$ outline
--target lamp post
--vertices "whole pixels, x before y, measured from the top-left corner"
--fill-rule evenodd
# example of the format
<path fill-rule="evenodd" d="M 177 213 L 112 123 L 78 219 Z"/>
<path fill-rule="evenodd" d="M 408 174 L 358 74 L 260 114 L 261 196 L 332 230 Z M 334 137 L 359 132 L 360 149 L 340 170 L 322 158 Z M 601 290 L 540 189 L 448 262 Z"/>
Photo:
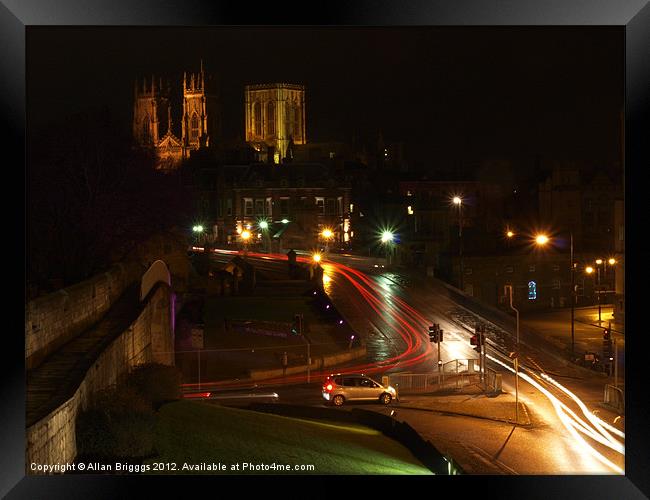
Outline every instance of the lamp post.
<path fill-rule="evenodd" d="M 258 222 L 258 226 L 261 230 L 263 235 L 265 252 L 268 253 L 270 252 L 269 228 L 269 225 L 267 220 L 262 220 Z"/>
<path fill-rule="evenodd" d="M 200 239 L 202 232 L 203 234 L 204 229 L 202 225 L 194 225 L 192 229 L 196 236 L 195 240 L 195 244 L 200 244 Z"/>
<path fill-rule="evenodd" d="M 509 296 L 509 300 L 510 308 L 514 310 L 516 314 L 516 350 L 513 361 L 515 371 L 516 391 L 516 421 L 518 424 L 518 366 L 519 344 L 519 311 L 513 305 L 513 289 L 511 285 L 506 285 L 505 288 Z"/>
<path fill-rule="evenodd" d="M 575 350 L 575 328 L 574 326 L 575 322 L 574 318 L 575 314 L 575 301 L 576 297 L 575 288 L 575 275 L 574 252 L 574 248 L 573 235 L 572 231 L 569 231 L 570 237 L 570 266 L 571 288 L 570 300 L 571 302 L 571 352 L 573 357 Z M 535 238 L 535 243 L 539 246 L 545 246 L 549 241 L 549 237 L 543 234 L 538 234 Z"/>
<path fill-rule="evenodd" d="M 462 198 L 459 196 L 454 196 L 452 201 L 458 208 L 459 231 L 458 235 L 459 239 L 459 288 L 462 292 L 463 288 L 463 271 L 462 248 Z"/>
<path fill-rule="evenodd" d="M 329 249 L 329 240 L 333 237 L 333 233 L 331 229 L 327 228 L 325 228 L 321 233 L 321 235 L 325 242 L 325 252 L 327 253 Z"/>
<path fill-rule="evenodd" d="M 386 230 L 382 232 L 381 241 L 385 248 L 386 258 L 387 264 L 390 264 L 392 251 L 392 244 L 394 240 L 394 235 L 390 230 Z"/>
<path fill-rule="evenodd" d="M 244 259 L 248 258 L 247 257 L 248 251 L 248 240 L 250 239 L 251 235 L 250 231 L 248 230 L 243 230 L 241 234 L 241 239 L 243 240 L 244 244 Z"/>

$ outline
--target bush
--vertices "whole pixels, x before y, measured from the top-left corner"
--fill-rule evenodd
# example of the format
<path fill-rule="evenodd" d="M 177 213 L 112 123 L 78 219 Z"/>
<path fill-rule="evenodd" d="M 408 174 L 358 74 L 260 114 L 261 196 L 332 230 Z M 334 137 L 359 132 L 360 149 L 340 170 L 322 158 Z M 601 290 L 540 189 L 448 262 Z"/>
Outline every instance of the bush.
<path fill-rule="evenodd" d="M 153 451 L 155 417 L 150 405 L 137 391 L 129 387 L 120 387 L 103 391 L 97 395 L 94 402 L 89 409 L 79 414 L 76 426 L 76 435 L 78 455 L 100 459 L 112 459 L 118 457 L 129 457 L 134 458 L 150 456 Z"/>
<path fill-rule="evenodd" d="M 166 402 L 180 399 L 181 395 L 180 390 L 181 374 L 175 367 L 156 363 L 149 363 L 138 366 L 129 375 L 126 380 L 127 386 L 138 392 L 152 407 L 156 409 Z"/>

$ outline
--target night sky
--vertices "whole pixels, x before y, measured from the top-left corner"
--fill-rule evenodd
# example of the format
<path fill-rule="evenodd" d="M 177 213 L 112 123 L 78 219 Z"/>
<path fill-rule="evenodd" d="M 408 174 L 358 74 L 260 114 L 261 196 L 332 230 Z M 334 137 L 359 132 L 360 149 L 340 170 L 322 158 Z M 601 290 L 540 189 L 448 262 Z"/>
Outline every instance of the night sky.
<path fill-rule="evenodd" d="M 250 83 L 286 82 L 306 85 L 307 141 L 350 140 L 354 132 L 373 145 L 380 129 L 386 142 L 405 141 L 414 164 L 426 166 L 431 158 L 535 158 L 582 159 L 606 165 L 619 159 L 619 116 L 624 100 L 624 27 L 420 28 L 323 28 L 69 28 L 27 27 L 28 128 L 33 132 L 66 115 L 92 107 L 108 106 L 112 114 L 130 130 L 134 77 L 155 74 L 181 79 L 183 70 L 198 71 L 201 57 L 207 70 L 217 75 L 221 89 L 224 131 L 228 139 L 243 138 L 243 86 Z"/>

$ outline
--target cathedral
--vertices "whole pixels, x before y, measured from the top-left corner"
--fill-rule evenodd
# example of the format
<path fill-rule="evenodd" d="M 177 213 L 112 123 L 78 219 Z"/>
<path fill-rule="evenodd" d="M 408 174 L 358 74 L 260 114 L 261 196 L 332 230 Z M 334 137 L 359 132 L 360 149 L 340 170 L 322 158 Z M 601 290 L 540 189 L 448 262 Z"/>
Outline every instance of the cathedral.
<path fill-rule="evenodd" d="M 173 88 L 169 81 L 152 76 L 150 80 L 144 78 L 142 82 L 136 80 L 134 91 L 133 135 L 137 145 L 153 148 L 157 161 L 157 169 L 177 169 L 190 155 L 191 151 L 211 147 L 219 135 L 219 124 L 218 95 L 214 79 L 205 72 L 202 63 L 199 73 L 184 73 L 182 85 L 182 111 L 180 129 L 180 137 L 174 133 L 179 131 L 172 119 Z"/>
<path fill-rule="evenodd" d="M 217 148 L 221 139 L 221 127 L 218 91 L 212 76 L 206 73 L 201 62 L 200 72 L 196 73 L 184 73 L 182 85 L 182 111 L 180 127 L 174 123 L 172 109 L 180 96 L 173 93 L 177 90 L 168 81 L 152 75 L 150 79 L 136 80 L 134 90 L 133 135 L 137 144 L 153 150 L 157 159 L 156 168 L 164 170 L 175 170 L 190 156 L 191 152 L 204 148 Z M 301 85 L 282 83 L 247 85 L 244 92 L 245 116 L 245 136 L 247 145 L 252 149 L 257 161 L 277 163 L 293 159 L 293 146 L 306 144 L 305 117 L 305 88 Z"/>
<path fill-rule="evenodd" d="M 305 87 L 300 85 L 282 83 L 270 84 L 247 85 L 245 89 L 245 117 L 246 141 L 262 158 L 265 154 L 277 164 L 282 160 L 293 158 L 292 146 L 306 144 L 305 121 Z"/>

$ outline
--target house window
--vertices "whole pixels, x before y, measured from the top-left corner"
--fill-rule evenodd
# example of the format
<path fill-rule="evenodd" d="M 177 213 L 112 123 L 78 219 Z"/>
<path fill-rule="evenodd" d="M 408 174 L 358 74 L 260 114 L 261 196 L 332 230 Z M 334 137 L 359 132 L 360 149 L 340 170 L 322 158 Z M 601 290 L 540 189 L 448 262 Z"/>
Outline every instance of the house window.
<path fill-rule="evenodd" d="M 342 197 L 338 197 L 337 200 L 337 215 L 342 216 L 343 214 L 343 201 Z"/>
<path fill-rule="evenodd" d="M 318 214 L 324 215 L 325 213 L 325 205 L 324 198 L 320 197 L 316 197 L 315 200 Z"/>
<path fill-rule="evenodd" d="M 255 215 L 259 216 L 264 215 L 264 210 L 265 200 L 263 199 L 256 199 L 255 202 Z"/>
<path fill-rule="evenodd" d="M 247 216 L 252 216 L 253 214 L 253 202 L 252 198 L 244 198 L 244 215 Z"/>
<path fill-rule="evenodd" d="M 535 281 L 529 281 L 528 286 L 528 299 L 531 300 L 536 300 L 537 298 L 537 286 Z"/>
<path fill-rule="evenodd" d="M 553 271 L 555 272 L 559 272 L 560 270 L 560 265 L 558 264 L 554 264 L 553 267 Z"/>
<path fill-rule="evenodd" d="M 232 199 L 230 198 L 229 197 L 226 201 L 226 215 L 231 216 L 232 216 L 232 207 L 233 209 L 232 203 Z"/>
<path fill-rule="evenodd" d="M 267 199 L 266 197 L 266 210 L 265 214 L 269 216 L 272 216 L 272 198 L 268 197 Z"/>
<path fill-rule="evenodd" d="M 561 287 L 561 283 L 559 279 L 554 279 L 553 282 L 553 289 L 555 289 L 559 290 Z"/>
<path fill-rule="evenodd" d="M 505 268 L 505 272 L 508 273 L 513 273 L 513 266 L 506 266 Z"/>
<path fill-rule="evenodd" d="M 536 268 L 537 267 L 533 264 L 531 265 L 529 265 L 529 272 L 535 272 Z"/>
<path fill-rule="evenodd" d="M 326 213 L 329 215 L 335 215 L 336 204 L 336 200 L 333 198 L 327 198 L 327 209 Z"/>
<path fill-rule="evenodd" d="M 472 275 L 473 272 L 471 267 L 467 267 L 466 269 L 465 267 L 464 274 L 467 275 Z"/>
<path fill-rule="evenodd" d="M 470 296 L 474 296 L 473 291 L 473 284 L 465 284 L 465 293 Z"/>
<path fill-rule="evenodd" d="M 280 215 L 289 215 L 289 198 L 285 197 L 284 198 L 280 198 Z"/>

